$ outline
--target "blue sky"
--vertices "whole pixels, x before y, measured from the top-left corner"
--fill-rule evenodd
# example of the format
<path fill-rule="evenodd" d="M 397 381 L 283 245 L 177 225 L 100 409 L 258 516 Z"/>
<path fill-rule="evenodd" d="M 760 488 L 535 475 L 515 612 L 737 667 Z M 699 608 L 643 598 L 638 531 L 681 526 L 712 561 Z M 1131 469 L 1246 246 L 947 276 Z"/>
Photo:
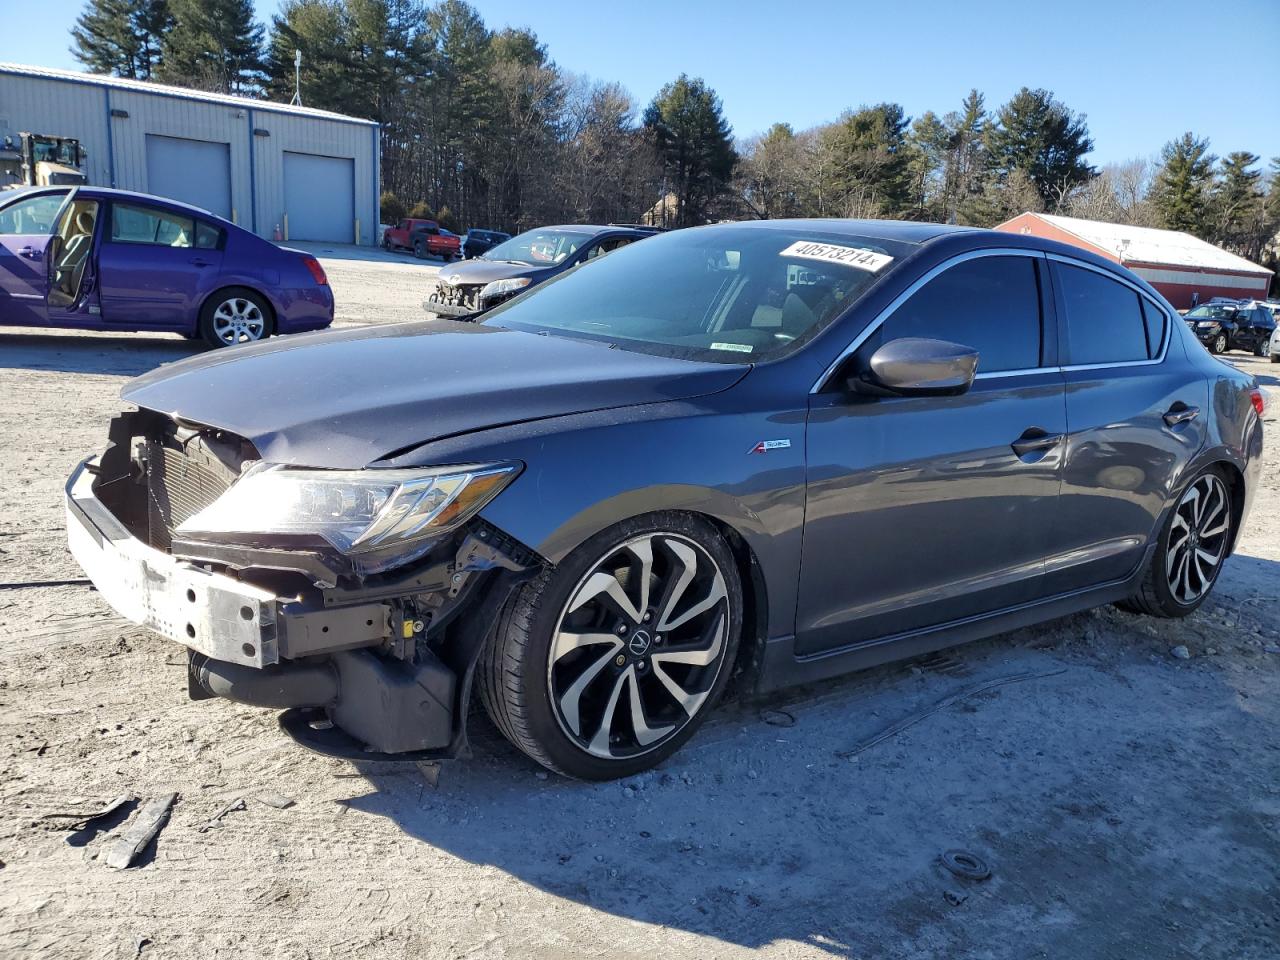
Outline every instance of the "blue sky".
<path fill-rule="evenodd" d="M 1091 161 L 1098 164 L 1155 154 L 1163 143 L 1188 129 L 1211 139 L 1215 154 L 1245 148 L 1268 158 L 1280 154 L 1280 86 L 1275 73 L 1280 40 L 1280 0 L 1222 0 L 1216 3 L 1075 0 L 1070 6 L 1027 0 L 903 2 L 724 0 L 655 0 L 582 3 L 479 0 L 476 4 L 490 26 L 531 26 L 562 68 L 623 83 L 642 106 L 667 81 L 683 71 L 704 77 L 722 96 L 727 116 L 740 137 L 758 133 L 780 119 L 799 129 L 836 118 L 845 109 L 886 100 L 901 102 L 910 115 L 954 109 L 972 86 L 981 89 L 993 108 L 1023 85 L 1047 87 L 1074 109 L 1086 113 L 1096 145 Z M 67 33 L 83 5 L 82 0 L 1 0 L 0 60 L 76 69 Z M 279 7 L 277 0 L 255 0 L 264 20 Z"/>

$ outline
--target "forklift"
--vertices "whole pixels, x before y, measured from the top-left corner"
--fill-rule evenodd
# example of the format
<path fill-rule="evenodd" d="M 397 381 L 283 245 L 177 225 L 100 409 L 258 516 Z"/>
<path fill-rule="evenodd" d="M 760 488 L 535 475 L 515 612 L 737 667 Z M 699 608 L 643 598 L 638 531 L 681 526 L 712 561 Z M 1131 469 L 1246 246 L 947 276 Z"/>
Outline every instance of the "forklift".
<path fill-rule="evenodd" d="M 85 151 L 77 138 L 21 132 L 16 139 L 11 135 L 5 136 L 0 145 L 0 188 L 5 190 L 31 186 L 66 185 L 87 185 L 87 177 L 82 170 L 85 160 Z"/>

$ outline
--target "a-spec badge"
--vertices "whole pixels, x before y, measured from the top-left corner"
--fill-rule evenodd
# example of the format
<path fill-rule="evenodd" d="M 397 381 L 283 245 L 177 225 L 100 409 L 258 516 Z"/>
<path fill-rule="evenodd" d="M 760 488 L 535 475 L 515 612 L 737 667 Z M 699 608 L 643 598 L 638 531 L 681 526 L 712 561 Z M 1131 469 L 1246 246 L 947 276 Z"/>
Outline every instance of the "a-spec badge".
<path fill-rule="evenodd" d="M 791 443 L 790 439 L 779 439 L 775 440 L 766 440 L 758 442 L 755 446 L 748 451 L 749 454 L 757 454 L 780 449 L 786 449 L 791 447 Z"/>

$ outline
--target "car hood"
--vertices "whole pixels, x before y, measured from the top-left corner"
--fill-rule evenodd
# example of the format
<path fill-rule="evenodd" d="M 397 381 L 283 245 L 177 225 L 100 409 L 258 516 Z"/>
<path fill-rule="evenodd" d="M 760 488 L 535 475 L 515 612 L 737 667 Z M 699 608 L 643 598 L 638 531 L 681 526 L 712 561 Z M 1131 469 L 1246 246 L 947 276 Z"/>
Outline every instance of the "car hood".
<path fill-rule="evenodd" d="M 725 389 L 743 377 L 749 366 L 707 363 L 639 354 L 602 344 L 445 319 L 293 336 L 227 349 L 165 365 L 125 385 L 122 399 L 186 422 L 227 430 L 251 441 L 266 461 L 351 470 L 431 441 L 493 427 L 589 411 L 704 395 Z"/>
<path fill-rule="evenodd" d="M 485 284 L 497 280 L 528 276 L 535 277 L 548 268 L 529 265 L 479 259 L 474 259 L 440 269 L 438 280 L 453 285 Z"/>

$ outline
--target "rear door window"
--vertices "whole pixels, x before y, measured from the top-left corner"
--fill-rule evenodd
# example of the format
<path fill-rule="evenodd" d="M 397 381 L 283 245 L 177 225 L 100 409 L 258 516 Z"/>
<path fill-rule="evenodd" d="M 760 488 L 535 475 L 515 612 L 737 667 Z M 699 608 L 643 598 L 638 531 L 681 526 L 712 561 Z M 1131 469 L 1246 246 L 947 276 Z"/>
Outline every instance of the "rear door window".
<path fill-rule="evenodd" d="M 1090 269 L 1059 263 L 1056 268 L 1065 309 L 1068 347 L 1066 365 L 1118 363 L 1146 360 L 1158 354 L 1159 342 L 1149 345 L 1148 322 L 1143 309 L 1143 299 L 1134 289 Z"/>
<path fill-rule="evenodd" d="M 129 204 L 115 203 L 112 207 L 111 241 L 119 243 L 130 243 L 189 248 L 193 246 L 195 237 L 195 221 L 191 218 L 157 208 Z"/>
<path fill-rule="evenodd" d="M 1042 322 L 1036 258 L 1016 256 L 990 256 L 964 261 L 932 279 L 893 312 L 882 327 L 880 343 L 909 336 L 946 340 L 978 350 L 978 373 L 987 373 L 1039 368 L 1041 362 Z"/>

